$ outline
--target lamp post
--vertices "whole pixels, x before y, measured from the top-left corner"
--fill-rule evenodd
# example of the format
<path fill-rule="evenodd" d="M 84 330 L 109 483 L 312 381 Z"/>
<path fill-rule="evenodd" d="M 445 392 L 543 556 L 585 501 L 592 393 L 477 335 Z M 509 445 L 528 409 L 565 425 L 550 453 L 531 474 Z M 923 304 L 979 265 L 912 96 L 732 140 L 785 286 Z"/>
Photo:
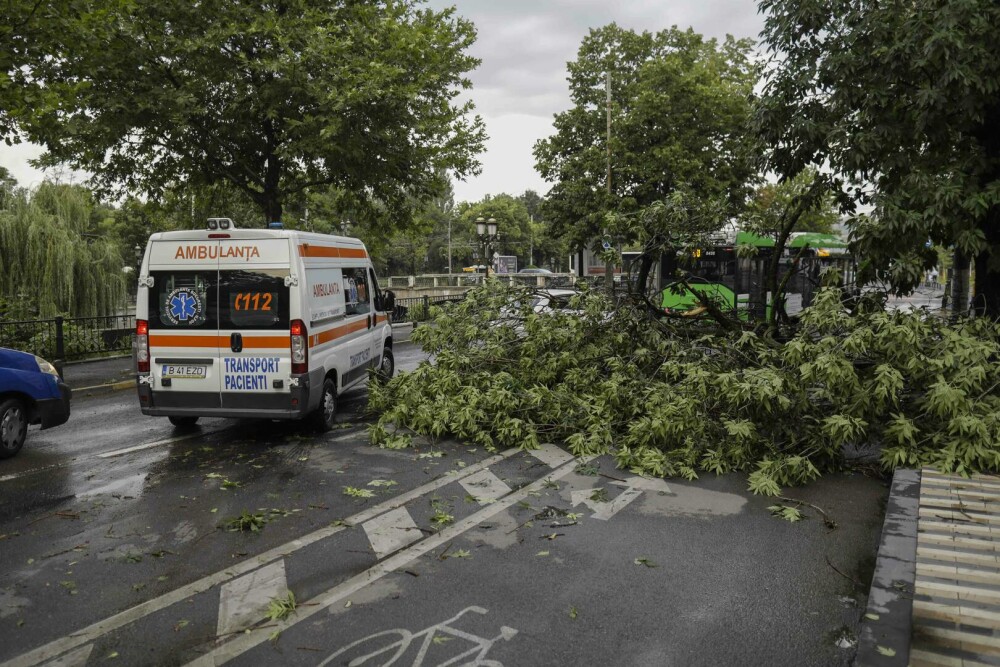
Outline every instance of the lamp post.
<path fill-rule="evenodd" d="M 483 247 L 483 256 L 485 261 L 486 271 L 485 275 L 488 279 L 491 263 L 491 254 L 492 246 L 499 238 L 496 220 L 492 217 L 487 220 L 479 216 L 476 221 L 477 235 Z"/>

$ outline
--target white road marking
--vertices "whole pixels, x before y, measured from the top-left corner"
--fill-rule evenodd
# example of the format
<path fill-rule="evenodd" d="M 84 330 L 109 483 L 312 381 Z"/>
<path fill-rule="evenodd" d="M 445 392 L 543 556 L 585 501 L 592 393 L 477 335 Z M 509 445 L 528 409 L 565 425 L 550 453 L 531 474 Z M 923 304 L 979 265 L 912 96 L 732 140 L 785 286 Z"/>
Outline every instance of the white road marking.
<path fill-rule="evenodd" d="M 31 469 L 3 476 L 0 476 L 0 482 L 4 482 L 34 474 L 66 466 L 73 462 L 73 460 L 59 463 Z"/>
<path fill-rule="evenodd" d="M 594 512 L 592 518 L 607 521 L 642 494 L 642 489 L 628 487 L 611 501 L 602 501 L 591 498 L 597 489 L 579 489 L 571 491 L 571 501 L 574 506 L 583 503 Z"/>
<path fill-rule="evenodd" d="M 227 429 L 223 428 L 212 431 L 192 433 L 138 445 L 126 448 L 98 454 L 98 458 L 110 458 L 169 444 L 200 437 L 212 435 Z"/>
<path fill-rule="evenodd" d="M 395 497 L 352 516 L 345 520 L 343 525 L 326 527 L 274 548 L 266 552 L 203 578 L 90 625 L 65 637 L 60 638 L 4 663 L 0 667 L 29 667 L 64 653 L 176 603 L 279 559 L 298 550 L 400 506 L 413 499 L 489 467 L 521 451 L 515 447 L 458 471 L 453 471 L 408 492 Z"/>
<path fill-rule="evenodd" d="M 93 644 L 88 644 L 46 663 L 41 667 L 84 667 L 86 664 L 94 648 Z"/>
<path fill-rule="evenodd" d="M 471 495 L 481 504 L 488 504 L 510 493 L 512 489 L 489 470 L 484 470 L 476 474 L 467 477 L 460 482 L 464 489 Z"/>
<path fill-rule="evenodd" d="M 401 507 L 364 522 L 363 526 L 376 556 L 379 560 L 418 540 L 422 537 L 421 532 L 405 508 Z"/>
<path fill-rule="evenodd" d="M 638 476 L 632 476 L 622 481 L 612 481 L 611 484 L 626 488 L 634 488 L 646 491 L 667 493 L 673 495 L 668 485 L 663 479 L 642 477 Z"/>
<path fill-rule="evenodd" d="M 571 454 L 551 443 L 543 443 L 536 449 L 526 450 L 526 452 L 551 468 L 555 468 L 566 463 L 574 458 Z"/>
<path fill-rule="evenodd" d="M 217 635 L 223 635 L 248 628 L 265 618 L 271 600 L 287 595 L 288 590 L 284 562 L 280 560 L 226 583 L 221 587 L 217 629 Z"/>
<path fill-rule="evenodd" d="M 283 621 L 268 623 L 266 628 L 259 626 L 236 636 L 230 641 L 188 663 L 192 667 L 214 667 L 237 657 L 264 642 L 275 632 L 281 633 L 348 597 L 373 582 L 459 537 L 465 532 L 528 497 L 530 493 L 542 490 L 546 484 L 573 472 L 577 463 L 570 462 L 536 481 L 485 507 L 432 536 L 428 537 L 304 603 L 299 605 L 296 614 Z M 580 460 L 589 461 L 592 456 Z"/>

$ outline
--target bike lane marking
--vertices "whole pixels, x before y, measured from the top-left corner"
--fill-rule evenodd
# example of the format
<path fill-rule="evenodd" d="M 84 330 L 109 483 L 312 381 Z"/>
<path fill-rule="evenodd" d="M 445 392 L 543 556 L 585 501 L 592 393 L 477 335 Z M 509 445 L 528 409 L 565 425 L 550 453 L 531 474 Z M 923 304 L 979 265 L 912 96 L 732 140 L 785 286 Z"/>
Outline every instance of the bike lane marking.
<path fill-rule="evenodd" d="M 445 544 L 524 499 L 532 493 L 544 489 L 546 485 L 573 472 L 578 461 L 572 459 L 541 478 L 494 502 L 434 535 L 418 542 L 370 568 L 300 605 L 293 617 L 262 627 L 253 628 L 189 663 L 187 667 L 214 667 L 233 659 L 267 641 L 275 633 L 281 633 L 351 595 L 361 589 Z M 586 462 L 596 457 L 583 457 L 578 462 Z"/>
<path fill-rule="evenodd" d="M 430 492 L 474 474 L 523 451 L 517 448 L 511 448 L 460 470 L 453 470 L 432 481 L 362 511 L 344 520 L 342 525 L 328 526 L 271 549 L 266 552 L 204 577 L 170 592 L 144 602 L 1 663 L 0 667 L 29 667 L 63 654 L 111 632 L 186 599 L 280 559 L 287 555 L 403 505 Z"/>
<path fill-rule="evenodd" d="M 280 560 L 226 583 L 221 586 L 217 628 L 217 635 L 222 635 L 242 630 L 253 625 L 262 617 L 266 615 L 271 600 L 287 595 L 288 590 L 284 562 Z"/>
<path fill-rule="evenodd" d="M 462 487 L 482 505 L 488 504 L 510 493 L 512 489 L 498 477 L 489 470 L 484 470 L 460 481 Z"/>
<path fill-rule="evenodd" d="M 386 556 L 420 539 L 421 535 L 420 530 L 408 512 L 403 506 L 363 523 L 363 527 L 377 559 L 381 560 Z"/>
<path fill-rule="evenodd" d="M 550 443 L 542 443 L 537 449 L 527 450 L 528 453 L 551 468 L 555 468 L 573 459 L 572 455 L 555 445 Z"/>

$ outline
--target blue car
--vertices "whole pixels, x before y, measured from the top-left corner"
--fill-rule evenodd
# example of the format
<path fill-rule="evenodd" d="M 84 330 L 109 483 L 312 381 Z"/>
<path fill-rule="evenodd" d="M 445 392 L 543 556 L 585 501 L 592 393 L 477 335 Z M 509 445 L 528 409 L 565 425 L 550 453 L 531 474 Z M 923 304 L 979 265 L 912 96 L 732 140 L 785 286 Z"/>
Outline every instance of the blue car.
<path fill-rule="evenodd" d="M 42 429 L 60 425 L 66 422 L 70 415 L 71 389 L 62 381 L 53 365 L 41 358 L 31 354 L 0 347 L 0 459 L 11 457 L 18 453 L 23 445 L 29 424 L 41 424 Z"/>

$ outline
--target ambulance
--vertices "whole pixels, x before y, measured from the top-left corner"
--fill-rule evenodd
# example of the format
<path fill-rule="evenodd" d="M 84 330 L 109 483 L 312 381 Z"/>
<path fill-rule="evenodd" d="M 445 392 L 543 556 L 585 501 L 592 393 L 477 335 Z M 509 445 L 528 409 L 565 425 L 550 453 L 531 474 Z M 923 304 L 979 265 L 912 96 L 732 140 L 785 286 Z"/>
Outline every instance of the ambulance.
<path fill-rule="evenodd" d="M 268 229 L 237 229 L 229 218 L 210 218 L 206 230 L 157 233 L 149 238 L 139 273 L 136 313 L 136 362 L 138 395 L 142 414 L 168 417 L 175 426 L 191 426 L 201 417 L 291 419 L 308 418 L 324 431 L 335 424 L 337 398 L 344 390 L 363 381 L 373 368 L 379 380 L 391 377 L 394 370 L 391 323 L 394 294 L 380 290 L 366 247 L 358 239 L 281 229 L 277 222 Z"/>

